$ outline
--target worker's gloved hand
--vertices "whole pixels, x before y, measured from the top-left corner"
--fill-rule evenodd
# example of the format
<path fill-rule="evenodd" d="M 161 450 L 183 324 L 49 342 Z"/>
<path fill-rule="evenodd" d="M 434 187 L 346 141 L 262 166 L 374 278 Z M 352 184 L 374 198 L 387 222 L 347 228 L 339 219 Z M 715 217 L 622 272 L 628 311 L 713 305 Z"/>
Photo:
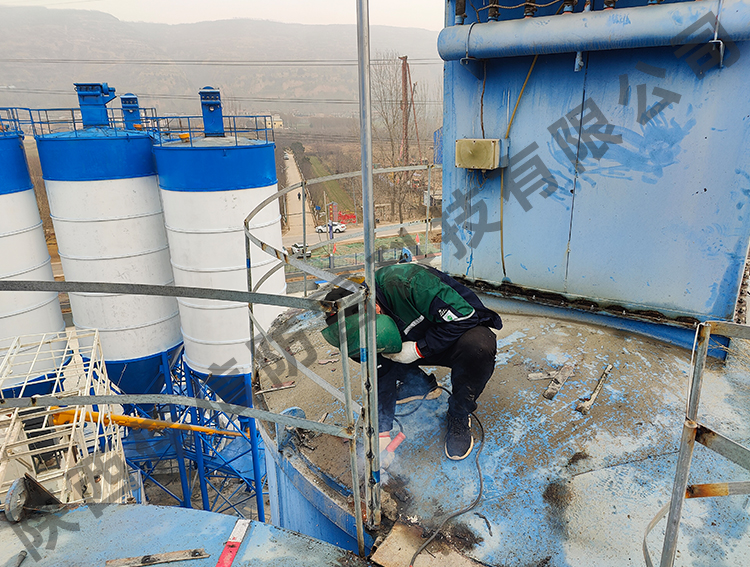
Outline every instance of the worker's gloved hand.
<path fill-rule="evenodd" d="M 392 440 L 388 432 L 381 432 L 379 436 L 380 462 L 380 469 L 387 469 L 393 462 L 395 458 L 395 450 L 406 437 L 402 431 Z"/>
<path fill-rule="evenodd" d="M 383 354 L 383 356 L 395 362 L 403 364 L 410 364 L 416 361 L 422 357 L 417 347 L 417 343 L 414 341 L 407 341 L 402 343 L 402 348 L 400 352 L 391 354 Z"/>

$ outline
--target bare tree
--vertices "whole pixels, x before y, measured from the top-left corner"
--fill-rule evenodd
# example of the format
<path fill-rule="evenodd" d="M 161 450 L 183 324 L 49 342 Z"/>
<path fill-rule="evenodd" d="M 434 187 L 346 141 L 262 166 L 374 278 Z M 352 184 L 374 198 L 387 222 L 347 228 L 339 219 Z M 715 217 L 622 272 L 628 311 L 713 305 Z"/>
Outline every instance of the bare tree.
<path fill-rule="evenodd" d="M 421 157 L 421 143 L 417 134 L 424 119 L 425 108 L 424 99 L 424 88 L 411 82 L 409 74 L 405 75 L 403 59 L 393 52 L 377 54 L 371 72 L 372 105 L 373 109 L 373 147 L 374 159 L 381 167 L 392 167 L 415 164 Z M 415 191 L 413 187 L 413 172 L 405 172 L 375 177 L 375 188 L 378 194 L 386 196 L 391 206 L 391 217 L 398 215 L 399 222 L 403 224 L 405 215 L 416 211 L 421 198 L 421 191 Z"/>

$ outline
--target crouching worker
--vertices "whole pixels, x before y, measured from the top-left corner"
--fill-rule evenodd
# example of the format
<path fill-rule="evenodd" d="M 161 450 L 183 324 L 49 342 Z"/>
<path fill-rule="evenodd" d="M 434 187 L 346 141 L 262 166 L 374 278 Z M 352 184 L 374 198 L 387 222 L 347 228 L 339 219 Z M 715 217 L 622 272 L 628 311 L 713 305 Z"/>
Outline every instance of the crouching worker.
<path fill-rule="evenodd" d="M 386 353 L 377 355 L 378 374 L 379 424 L 382 449 L 388 445 L 397 402 L 426 397 L 436 397 L 440 394 L 433 376 L 427 377 L 418 366 L 443 366 L 451 369 L 452 392 L 449 399 L 444 452 L 450 460 L 462 460 L 470 454 L 474 443 L 471 431 L 470 414 L 478 408 L 476 401 L 490 379 L 495 366 L 496 336 L 490 329 L 502 329 L 500 316 L 486 308 L 471 290 L 436 269 L 416 264 L 395 264 L 376 271 L 376 313 L 387 316 L 394 322 L 400 336 L 401 348 L 377 348 Z M 336 315 L 328 318 L 327 340 L 338 345 Z M 326 300 L 334 301 L 351 293 L 337 287 L 326 296 Z M 355 307 L 345 313 L 348 318 L 357 311 Z M 378 333 L 380 343 L 381 325 L 379 316 Z M 383 329 L 387 328 L 388 322 L 383 320 Z"/>

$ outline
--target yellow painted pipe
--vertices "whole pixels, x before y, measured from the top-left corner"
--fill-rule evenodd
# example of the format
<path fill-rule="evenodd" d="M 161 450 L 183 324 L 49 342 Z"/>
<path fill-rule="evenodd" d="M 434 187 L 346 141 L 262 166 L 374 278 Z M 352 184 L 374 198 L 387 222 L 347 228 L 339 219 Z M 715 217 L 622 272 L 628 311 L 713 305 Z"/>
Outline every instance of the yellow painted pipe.
<path fill-rule="evenodd" d="M 112 422 L 118 425 L 135 429 L 159 430 L 162 429 L 176 429 L 204 433 L 212 435 L 241 436 L 241 432 L 214 429 L 200 426 L 123 415 L 111 415 Z M 84 411 L 79 409 L 66 409 L 52 414 L 52 421 L 54 425 L 60 425 L 73 422 L 76 417 L 77 412 Z M 91 411 L 86 411 L 84 419 L 87 421 L 97 423 L 99 422 L 99 412 Z M 105 425 L 109 425 L 109 418 L 105 416 L 101 419 Z"/>

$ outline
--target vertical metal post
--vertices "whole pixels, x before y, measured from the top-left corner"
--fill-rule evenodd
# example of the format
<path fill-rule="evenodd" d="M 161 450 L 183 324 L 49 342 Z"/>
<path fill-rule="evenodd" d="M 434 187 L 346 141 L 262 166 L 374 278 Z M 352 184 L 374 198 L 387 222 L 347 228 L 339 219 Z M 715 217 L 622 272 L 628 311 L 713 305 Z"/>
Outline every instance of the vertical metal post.
<path fill-rule="evenodd" d="M 429 233 L 430 217 L 431 195 L 431 176 L 432 164 L 428 164 L 427 169 L 427 187 L 426 210 L 426 216 L 425 239 L 424 248 L 426 256 L 429 246 Z"/>
<path fill-rule="evenodd" d="M 702 380 L 711 332 L 709 324 L 701 323 L 697 330 L 697 343 L 686 412 L 686 417 L 683 427 L 674 483 L 671 498 L 670 506 L 661 558 L 660 567 L 672 567 L 675 559 L 681 513 L 687 487 L 697 428 L 696 420 L 702 384 Z"/>
<path fill-rule="evenodd" d="M 354 508 L 354 516 L 357 534 L 357 540 L 359 555 L 365 557 L 364 536 L 364 529 L 362 515 L 362 510 L 356 450 L 356 418 L 352 411 L 352 403 L 351 381 L 349 371 L 348 344 L 344 313 L 344 309 L 339 309 L 337 316 L 338 324 L 344 386 L 345 406 L 346 419 L 349 430 L 355 433 L 354 437 L 349 441 L 350 453 L 350 463 L 352 474 L 352 489 Z"/>
<path fill-rule="evenodd" d="M 192 508 L 190 485 L 185 465 L 184 454 L 184 439 L 182 431 L 171 431 L 169 434 L 170 441 L 175 448 L 183 498 L 182 507 Z M 163 352 L 161 356 L 165 379 L 165 388 L 168 395 L 174 394 L 172 378 L 167 353 Z M 177 413 L 173 404 L 169 404 L 170 417 L 173 423 L 178 423 Z"/>
<path fill-rule="evenodd" d="M 372 134 L 372 111 L 371 104 L 370 69 L 369 4 L 368 0 L 357 0 L 358 75 L 360 108 L 361 158 L 362 167 L 363 217 L 365 262 L 364 267 L 365 281 L 369 289 L 366 312 L 367 324 L 367 349 L 361 352 L 361 364 L 367 364 L 367 369 L 372 385 L 370 392 L 370 418 L 373 428 L 378 432 L 378 401 L 377 386 L 375 296 L 374 220 Z M 380 525 L 380 497 L 379 452 L 375 451 L 374 458 L 377 474 L 367 480 L 372 485 L 375 514 L 368 516 L 368 525 L 373 528 Z"/>
<path fill-rule="evenodd" d="M 259 453 L 257 443 L 257 432 L 255 420 L 250 417 L 248 424 L 250 436 L 253 465 L 254 480 L 256 493 L 256 502 L 259 520 L 265 523 L 264 505 L 262 491 L 262 476 L 260 472 Z M 251 366 L 251 373 L 244 375 L 245 390 L 248 407 L 253 407 L 252 379 L 255 375 L 256 363 L 256 350 L 253 317 L 253 303 L 248 303 L 249 314 L 248 318 L 250 338 Z M 253 284 L 251 264 L 251 242 L 249 236 L 249 221 L 245 221 L 245 239 L 247 274 L 247 288 L 249 292 L 253 292 Z"/>
<path fill-rule="evenodd" d="M 303 237 L 303 260 L 306 260 L 307 256 L 307 249 L 306 226 L 306 184 L 304 178 L 302 181 L 302 195 L 301 199 L 302 207 L 302 215 Z M 304 297 L 307 297 L 307 272 L 303 272 L 303 281 L 304 291 L 303 293 Z M 296 158 L 295 160 L 295 168 L 296 166 Z"/>
<path fill-rule="evenodd" d="M 370 402 L 373 384 L 368 371 L 368 365 L 362 361 L 362 356 L 366 356 L 367 341 L 366 334 L 366 299 L 363 294 L 358 303 L 358 313 L 361 365 L 361 382 L 364 442 L 365 460 L 367 468 L 367 476 L 365 486 L 365 495 L 368 512 L 367 517 L 371 518 L 380 514 L 380 510 L 376 507 L 373 488 L 374 484 L 373 479 L 379 479 L 379 449 L 377 425 L 373 425 L 371 418 L 373 412 Z M 377 407 L 374 412 L 377 414 Z"/>
<path fill-rule="evenodd" d="M 694 365 L 691 382 L 686 411 L 687 418 L 694 421 L 697 419 L 697 415 L 702 386 L 702 380 L 710 342 L 711 328 L 709 324 L 702 323 L 698 325 L 697 334 L 698 335 Z"/>
<path fill-rule="evenodd" d="M 254 418 L 246 418 L 249 431 L 253 468 L 254 482 L 256 494 L 256 503 L 258 514 L 258 518 L 261 522 L 265 522 L 265 517 L 263 495 L 263 489 L 262 474 L 260 468 L 260 461 L 256 423 Z M 245 391 L 247 399 L 247 407 L 253 408 L 252 379 L 252 373 L 244 375 Z"/>
<path fill-rule="evenodd" d="M 203 509 L 210 510 L 210 505 L 208 497 L 207 486 L 205 475 L 205 468 L 203 458 L 203 441 L 200 433 L 193 432 L 195 442 L 196 464 L 200 487 Z M 186 369 L 183 361 L 183 373 L 185 378 L 188 397 L 195 397 L 192 381 L 192 372 L 188 369 Z M 193 416 L 193 420 L 196 425 L 202 425 L 202 419 L 196 407 L 192 407 L 191 412 Z"/>

